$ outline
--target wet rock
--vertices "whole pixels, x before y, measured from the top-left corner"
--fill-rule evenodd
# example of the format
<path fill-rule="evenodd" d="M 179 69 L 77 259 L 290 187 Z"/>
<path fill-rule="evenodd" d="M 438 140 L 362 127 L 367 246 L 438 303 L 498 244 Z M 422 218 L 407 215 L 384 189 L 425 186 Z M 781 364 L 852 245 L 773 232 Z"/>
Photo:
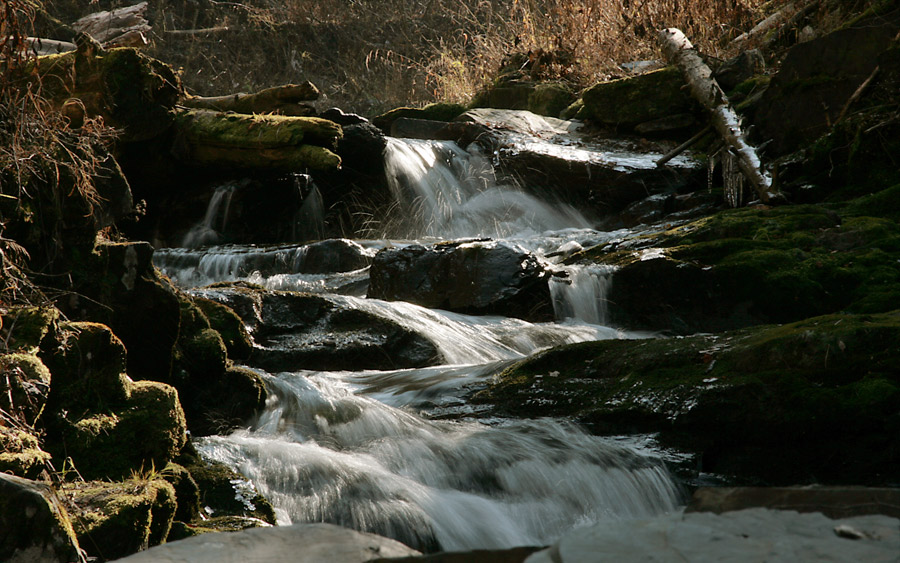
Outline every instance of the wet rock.
<path fill-rule="evenodd" d="M 214 378 L 206 380 L 192 380 L 179 384 L 179 393 L 185 406 L 185 414 L 189 430 L 195 436 L 203 436 L 224 433 L 247 425 L 263 409 L 268 395 L 264 383 L 257 373 L 249 369 L 233 365 Z"/>
<path fill-rule="evenodd" d="M 94 481 L 67 483 L 63 489 L 72 506 L 70 511 L 77 516 L 74 520 L 74 528 L 80 543 L 89 555 L 104 561 L 118 559 L 164 542 L 171 526 L 176 509 L 176 497 L 172 485 L 159 478 L 134 478 L 123 482 Z"/>
<path fill-rule="evenodd" d="M 0 559 L 11 562 L 24 563 L 37 563 L 50 562 L 69 563 L 82 560 L 79 545 L 66 510 L 49 486 L 0 472 L 0 538 Z"/>
<path fill-rule="evenodd" d="M 576 117 L 591 120 L 603 125 L 615 127 L 620 131 L 627 132 L 639 124 L 667 117 L 675 114 L 698 113 L 698 105 L 683 88 L 684 82 L 680 72 L 675 66 L 666 68 L 633 77 L 598 83 L 582 93 L 583 107 Z"/>
<path fill-rule="evenodd" d="M 135 379 L 168 380 L 172 367 L 173 349 L 179 332 L 180 314 L 176 290 L 168 281 L 161 278 L 152 265 L 153 246 L 145 242 L 117 243 L 100 241 L 86 260 L 73 273 L 74 286 L 82 297 L 74 297 L 62 307 L 71 319 L 88 319 L 108 325 L 128 350 L 129 372 Z"/>
<path fill-rule="evenodd" d="M 530 112 L 489 109 L 469 110 L 459 118 L 483 127 L 487 132 L 480 137 L 481 144 L 489 139 L 501 179 L 510 178 L 512 182 L 546 200 L 570 203 L 581 209 L 588 209 L 598 216 L 607 217 L 620 211 L 630 204 L 655 194 L 674 194 L 696 187 L 694 169 L 699 165 L 689 158 L 680 157 L 664 168 L 657 167 L 655 162 L 666 150 L 663 145 L 640 139 L 616 139 L 592 136 L 583 131 L 583 123 L 538 116 Z"/>
<path fill-rule="evenodd" d="M 764 141 L 772 140 L 767 150 L 775 154 L 782 155 L 792 152 L 821 136 L 831 128 L 856 90 L 871 74 L 878 63 L 878 56 L 889 48 L 900 27 L 900 14 L 895 10 L 888 14 L 862 20 L 851 26 L 810 41 L 798 44 L 791 48 L 779 71 L 772 80 L 760 103 L 760 108 L 754 116 L 754 123 L 758 128 L 756 136 Z"/>
<path fill-rule="evenodd" d="M 129 563 L 152 562 L 173 563 L 238 562 L 253 558 L 261 558 L 267 560 L 291 560 L 300 563 L 327 561 L 339 563 L 354 563 L 389 557 L 415 556 L 418 552 L 394 540 L 350 530 L 329 524 L 301 524 L 290 526 L 255 529 L 231 534 L 191 538 L 135 555 L 123 561 Z"/>
<path fill-rule="evenodd" d="M 418 245 L 381 250 L 376 256 L 370 271 L 369 297 L 391 301 L 401 300 L 427 307 L 477 315 L 494 314 L 516 317 L 532 321 L 553 320 L 552 300 L 548 287 L 548 281 L 553 273 L 532 254 L 514 245 L 492 241 L 472 241 L 444 243 L 429 247 Z"/>
<path fill-rule="evenodd" d="M 574 417 L 602 433 L 660 432 L 660 443 L 699 453 L 699 471 L 723 474 L 774 484 L 833 483 L 888 484 L 900 477 L 900 373 L 894 360 L 900 349 L 900 311 L 876 315 L 831 315 L 782 326 L 769 326 L 715 335 L 629 341 L 603 341 L 559 347 L 526 359 L 501 373 L 489 389 L 475 398 L 498 405 L 499 413 L 536 417 L 547 416 Z"/>
<path fill-rule="evenodd" d="M 228 307 L 210 300 L 197 297 L 193 299 L 194 303 L 208 319 L 210 327 L 219 333 L 226 347 L 228 357 L 235 360 L 247 359 L 252 350 L 252 341 L 249 334 L 241 320 L 233 310 Z"/>
<path fill-rule="evenodd" d="M 196 291 L 195 294 L 229 305 L 251 329 L 256 345 L 247 364 L 270 371 L 292 371 L 300 369 L 334 370 L 345 369 L 386 369 L 432 365 L 440 361 L 440 355 L 433 343 L 424 336 L 407 329 L 396 321 L 361 307 L 350 298 L 278 291 L 268 291 L 236 284 L 229 287 L 219 287 Z"/>
<path fill-rule="evenodd" d="M 274 510 L 268 500 L 259 494 L 252 483 L 245 477 L 221 463 L 202 459 L 191 446 L 178 460 L 189 471 L 199 490 L 199 505 L 204 517 L 237 517 L 258 519 L 272 525 L 276 523 Z"/>

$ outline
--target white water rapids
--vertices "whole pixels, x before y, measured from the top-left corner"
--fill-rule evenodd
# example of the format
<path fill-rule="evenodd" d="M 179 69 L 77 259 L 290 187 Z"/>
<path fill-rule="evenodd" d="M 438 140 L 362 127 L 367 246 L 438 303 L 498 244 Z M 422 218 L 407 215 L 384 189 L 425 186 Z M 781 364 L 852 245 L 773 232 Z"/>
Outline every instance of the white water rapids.
<path fill-rule="evenodd" d="M 393 371 L 319 372 L 301 370 L 262 374 L 271 393 L 264 412 L 244 430 L 196 441 L 201 454 L 239 469 L 274 506 L 280 523 L 330 522 L 395 538 L 423 550 L 459 550 L 548 544 L 572 528 L 604 520 L 656 515 L 674 510 L 680 502 L 679 489 L 660 460 L 613 439 L 592 436 L 564 420 L 481 420 L 464 399 L 510 362 L 547 347 L 589 340 L 638 337 L 605 325 L 611 270 L 568 267 L 568 277 L 550 283 L 558 322 L 537 324 L 499 317 L 475 317 L 363 298 L 367 269 L 304 275 L 305 245 L 271 248 L 233 247 L 159 250 L 154 260 L 179 285 L 195 288 L 216 281 L 249 280 L 269 288 L 335 294 L 342 305 L 384 317 L 431 339 L 448 365 Z M 539 255 L 560 253 L 600 243 L 617 235 L 590 230 L 588 221 L 572 208 L 550 205 L 511 187 L 496 186 L 488 161 L 447 142 L 390 140 L 386 163 L 402 220 L 385 221 L 385 233 L 410 239 L 485 236 L 510 239 Z M 380 248 L 409 242 L 354 241 L 362 254 L 370 257 Z"/>

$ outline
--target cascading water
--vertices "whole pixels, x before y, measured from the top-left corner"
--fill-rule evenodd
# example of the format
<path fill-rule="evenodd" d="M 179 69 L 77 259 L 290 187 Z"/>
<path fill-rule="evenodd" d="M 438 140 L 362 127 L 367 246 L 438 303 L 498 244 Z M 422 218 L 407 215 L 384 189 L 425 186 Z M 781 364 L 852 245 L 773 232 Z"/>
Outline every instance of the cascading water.
<path fill-rule="evenodd" d="M 608 321 L 608 306 L 607 295 L 612 282 L 613 266 L 592 265 L 587 267 L 579 266 L 564 267 L 567 277 L 556 277 L 551 280 L 550 285 L 555 315 L 559 319 L 577 319 L 594 325 L 606 325 Z"/>
<path fill-rule="evenodd" d="M 237 186 L 229 184 L 217 187 L 210 199 L 206 212 L 202 221 L 190 229 L 182 241 L 182 246 L 188 248 L 215 244 L 220 242 L 220 235 L 227 225 L 230 203 Z"/>
<path fill-rule="evenodd" d="M 390 222 L 384 227 L 384 236 L 399 238 L 439 237 L 444 238 L 482 237 L 503 238 L 513 235 L 536 234 L 551 230 L 589 227 L 590 223 L 581 213 L 567 205 L 551 205 L 513 187 L 498 185 L 490 162 L 473 148 L 473 154 L 465 151 L 452 141 L 435 141 L 389 138 L 385 153 L 385 163 L 388 182 L 400 210 L 401 219 Z"/>
<path fill-rule="evenodd" d="M 332 303 L 381 318 L 428 337 L 439 352 L 446 365 L 388 371 L 329 372 L 313 371 L 260 372 L 271 393 L 264 412 L 246 430 L 197 440 L 200 453 L 238 469 L 274 504 L 280 524 L 324 521 L 385 535 L 425 550 L 456 550 L 548 544 L 574 527 L 608 519 L 647 516 L 676 509 L 681 493 L 661 461 L 611 439 L 592 436 L 572 424 L 551 420 L 477 420 L 478 409 L 465 403 L 469 392 L 483 386 L 507 364 L 544 347 L 591 340 L 641 336 L 605 326 L 610 269 L 565 267 L 567 277 L 555 277 L 550 286 L 559 323 L 534 323 L 498 317 L 475 317 L 425 309 L 411 304 L 361 298 L 362 292 L 346 289 L 366 284 L 367 270 L 352 260 L 327 272 L 309 272 L 306 265 L 314 245 L 293 245 L 274 248 L 232 247 L 196 251 L 173 249 L 158 253 L 154 260 L 179 284 L 192 287 L 221 280 L 247 279 L 271 288 L 327 292 Z M 384 221 L 386 235 L 411 238 L 495 237 L 509 239 L 539 254 L 560 256 L 614 236 L 590 230 L 589 222 L 571 207 L 548 204 L 511 187 L 497 186 L 487 159 L 446 142 L 389 139 L 385 164 L 403 220 Z M 363 262 L 384 246 L 410 242 L 343 241 Z M 216 289 L 194 291 L 213 298 Z"/>

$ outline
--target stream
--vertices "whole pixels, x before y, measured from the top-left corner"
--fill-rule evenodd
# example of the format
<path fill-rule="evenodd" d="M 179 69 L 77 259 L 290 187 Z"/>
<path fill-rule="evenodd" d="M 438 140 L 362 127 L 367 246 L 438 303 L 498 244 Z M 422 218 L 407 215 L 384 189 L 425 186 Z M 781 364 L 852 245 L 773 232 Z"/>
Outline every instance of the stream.
<path fill-rule="evenodd" d="M 608 306 L 604 297 L 613 271 L 598 267 L 561 267 L 568 276 L 549 280 L 556 322 L 533 322 L 498 316 L 474 316 L 365 297 L 369 268 L 349 266 L 326 272 L 308 262 L 314 245 L 189 247 L 216 242 L 216 230 L 226 223 L 228 189 L 214 195 L 204 223 L 194 229 L 184 248 L 159 249 L 153 261 L 176 283 L 196 294 L 214 298 L 217 290 L 203 287 L 221 281 L 248 281 L 272 290 L 300 291 L 324 295 L 343 308 L 368 312 L 426 337 L 440 353 L 441 365 L 393 370 L 329 371 L 294 370 L 269 373 L 257 368 L 271 392 L 264 412 L 244 430 L 195 440 L 200 453 L 239 470 L 275 507 L 279 523 L 327 522 L 392 537 L 422 551 L 452 551 L 550 544 L 569 530 L 601 521 L 658 515 L 678 509 L 683 495 L 649 436 L 597 437 L 562 419 L 513 420 L 488 417 L 465 399 L 511 362 L 545 348 L 582 341 L 651 336 L 606 326 Z M 370 239 L 341 242 L 366 262 L 381 249 L 433 244 L 450 239 L 490 239 L 532 253 L 549 263 L 574 251 L 623 237 L 626 233 L 593 231 L 591 221 L 570 206 L 543 201 L 514 187 L 498 185 L 488 158 L 477 151 L 468 152 L 451 142 L 389 139 L 385 159 L 396 208 Z"/>

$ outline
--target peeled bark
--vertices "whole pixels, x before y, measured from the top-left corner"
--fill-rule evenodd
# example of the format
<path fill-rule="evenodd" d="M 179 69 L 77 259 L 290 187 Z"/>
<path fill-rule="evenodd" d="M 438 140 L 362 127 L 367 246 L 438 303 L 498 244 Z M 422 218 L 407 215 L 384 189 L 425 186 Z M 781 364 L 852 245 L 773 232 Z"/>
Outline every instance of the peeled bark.
<path fill-rule="evenodd" d="M 659 36 L 663 50 L 668 60 L 680 68 L 693 96 L 707 109 L 713 126 L 737 158 L 740 170 L 753 187 L 763 202 L 768 202 L 774 195 L 772 191 L 772 180 L 762 169 L 760 160 L 755 149 L 746 140 L 741 127 L 741 119 L 731 107 L 726 95 L 713 77 L 711 70 L 703 61 L 690 42 L 679 29 L 672 28 L 661 30 Z"/>
<path fill-rule="evenodd" d="M 308 116 L 314 113 L 314 108 L 301 102 L 316 100 L 320 94 L 316 86 L 307 81 L 301 84 L 290 84 L 266 89 L 253 94 L 241 93 L 223 96 L 211 97 L 191 97 L 184 100 L 183 105 L 191 108 L 233 112 L 247 114 L 275 113 L 288 116 Z"/>
<path fill-rule="evenodd" d="M 298 171 L 307 169 L 322 170 L 340 167 L 341 158 L 332 152 L 342 135 L 340 125 L 321 118 L 219 113 L 207 110 L 187 110 L 176 115 L 176 126 L 178 138 L 174 152 L 179 159 L 192 164 L 238 168 L 263 169 Z"/>

